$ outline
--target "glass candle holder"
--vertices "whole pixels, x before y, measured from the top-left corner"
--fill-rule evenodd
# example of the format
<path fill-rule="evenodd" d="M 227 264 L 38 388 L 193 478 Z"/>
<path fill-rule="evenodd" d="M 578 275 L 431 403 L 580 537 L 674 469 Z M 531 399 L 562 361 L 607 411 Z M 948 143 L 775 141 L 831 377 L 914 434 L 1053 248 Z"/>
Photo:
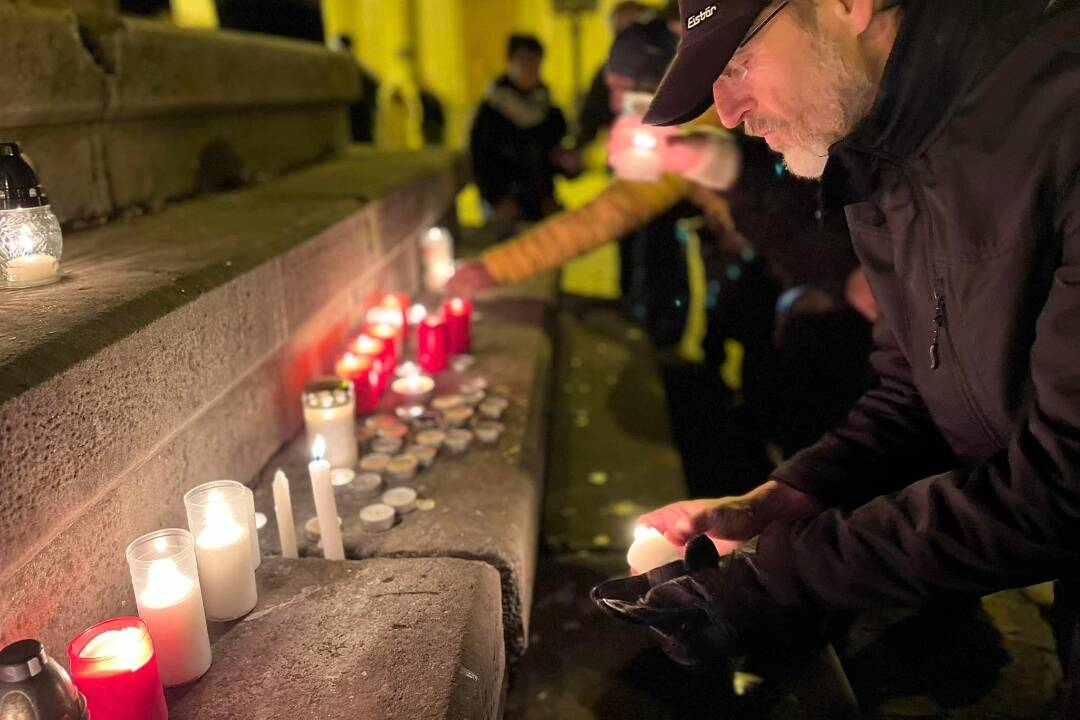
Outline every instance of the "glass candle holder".
<path fill-rule="evenodd" d="M 181 685 L 201 677 L 211 666 L 211 653 L 203 602 L 197 569 L 194 540 L 190 532 L 182 529 L 164 529 L 141 536 L 127 547 L 126 554 L 139 615 L 146 625 L 153 643 L 161 681 L 166 686 Z"/>
<path fill-rule="evenodd" d="M 420 240 L 421 258 L 425 285 L 426 289 L 432 292 L 442 292 L 455 271 L 454 258 L 454 240 L 450 232 L 445 227 L 433 227 L 428 230 Z"/>
<path fill-rule="evenodd" d="M 380 397 L 380 391 L 379 387 L 382 381 L 380 371 L 375 368 L 377 359 L 373 356 L 354 353 L 350 351 L 344 353 L 335 364 L 335 374 L 338 378 L 352 382 L 354 390 L 354 410 L 356 415 L 363 415 L 373 412 L 378 409 Z"/>
<path fill-rule="evenodd" d="M 302 400 L 308 447 L 314 445 L 315 439 L 321 435 L 326 443 L 325 458 L 332 467 L 355 467 L 358 457 L 354 418 L 355 414 L 354 388 L 350 381 L 333 378 L 316 380 L 307 384 L 302 394 Z"/>
<path fill-rule="evenodd" d="M 398 361 L 404 354 L 404 347 L 401 340 L 401 332 L 399 327 L 391 324 L 367 322 L 363 334 L 384 342 L 386 361 L 383 371 L 387 378 L 391 377 Z"/>
<path fill-rule="evenodd" d="M 61 228 L 40 186 L 36 175 L 28 163 L 22 158 L 19 146 L 15 143 L 0 143 L 0 288 L 26 288 L 49 284 L 61 279 L 60 263 L 63 247 Z"/>
<path fill-rule="evenodd" d="M 449 347 L 449 339 L 446 321 L 442 315 L 432 315 L 427 317 L 419 324 L 417 339 L 417 354 L 421 369 L 426 373 L 432 374 L 444 371 L 448 367 Z"/>
<path fill-rule="evenodd" d="M 199 578 L 207 618 L 216 621 L 227 621 L 239 618 L 251 611 L 257 602 L 257 590 L 252 555 L 248 515 L 249 510 L 247 489 L 238 483 L 226 480 L 207 483 L 188 491 L 184 497 L 189 527 L 194 539 Z"/>
<path fill-rule="evenodd" d="M 353 340 L 349 347 L 350 351 L 358 355 L 365 355 L 373 358 L 373 372 L 377 375 L 376 393 L 381 395 L 388 385 L 394 367 L 393 346 L 387 344 L 384 340 L 365 334 L 361 334 Z"/>
<path fill-rule="evenodd" d="M 68 646 L 69 665 L 73 681 L 86 698 L 91 717 L 108 718 L 112 720 L 167 720 L 168 713 L 153 645 L 146 624 L 138 617 L 117 617 L 92 626 L 75 637 Z"/>

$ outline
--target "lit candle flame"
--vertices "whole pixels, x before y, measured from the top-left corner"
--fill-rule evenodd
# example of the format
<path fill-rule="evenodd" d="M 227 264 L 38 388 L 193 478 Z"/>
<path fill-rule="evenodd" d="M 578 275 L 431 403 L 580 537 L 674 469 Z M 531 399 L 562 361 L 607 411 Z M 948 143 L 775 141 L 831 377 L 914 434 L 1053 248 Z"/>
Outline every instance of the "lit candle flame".
<path fill-rule="evenodd" d="M 312 455 L 314 460 L 319 461 L 323 460 L 326 450 L 326 442 L 322 435 L 318 435 L 313 443 L 312 450 Z"/>
<path fill-rule="evenodd" d="M 651 133 L 644 131 L 639 131 L 634 133 L 632 140 L 634 147 L 640 150 L 652 150 L 656 148 L 657 144 L 657 140 Z"/>
<path fill-rule="evenodd" d="M 464 301 L 460 298 L 453 298 L 450 303 L 450 308 L 451 312 L 457 315 L 463 314 L 465 310 L 465 306 Z"/>

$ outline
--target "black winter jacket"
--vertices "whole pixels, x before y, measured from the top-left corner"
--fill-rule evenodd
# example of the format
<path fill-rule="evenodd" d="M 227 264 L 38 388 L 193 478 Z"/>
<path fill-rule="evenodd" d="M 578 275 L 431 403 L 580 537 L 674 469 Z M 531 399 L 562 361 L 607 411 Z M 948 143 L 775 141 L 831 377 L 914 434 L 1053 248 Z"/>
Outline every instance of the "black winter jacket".
<path fill-rule="evenodd" d="M 852 239 L 881 308 L 873 360 L 881 383 L 858 402 L 844 424 L 776 470 L 776 478 L 813 495 L 830 509 L 806 522 L 770 524 L 759 539 L 758 562 L 766 590 L 781 603 L 843 610 L 882 605 L 914 606 L 955 595 L 981 594 L 1074 574 L 1080 569 L 1080 13 L 1077 0 L 1059 0 L 1048 9 L 1046 0 L 909 0 L 874 112 L 852 135 L 832 149 L 825 179 L 826 198 L 844 203 Z"/>

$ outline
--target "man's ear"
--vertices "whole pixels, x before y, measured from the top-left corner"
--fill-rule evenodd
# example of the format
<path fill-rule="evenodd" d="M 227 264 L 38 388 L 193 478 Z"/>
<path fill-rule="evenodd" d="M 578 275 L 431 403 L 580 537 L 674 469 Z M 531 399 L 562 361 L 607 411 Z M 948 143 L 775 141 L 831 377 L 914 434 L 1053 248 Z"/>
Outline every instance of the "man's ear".
<path fill-rule="evenodd" d="M 865 32 L 870 25 L 874 14 L 875 0 L 823 0 L 831 5 L 833 11 L 840 22 L 847 27 L 852 34 L 858 36 Z"/>

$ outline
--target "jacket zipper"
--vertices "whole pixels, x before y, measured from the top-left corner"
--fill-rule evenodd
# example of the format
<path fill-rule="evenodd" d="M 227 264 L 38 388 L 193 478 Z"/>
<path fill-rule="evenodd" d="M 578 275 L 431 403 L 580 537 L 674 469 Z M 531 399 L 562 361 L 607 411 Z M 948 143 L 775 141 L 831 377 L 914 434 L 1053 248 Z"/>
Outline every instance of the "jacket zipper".
<path fill-rule="evenodd" d="M 935 306 L 930 347 L 930 369 L 936 371 L 940 366 L 939 334 L 946 326 L 947 322 L 944 287 L 941 279 L 937 277 L 934 295 Z"/>

